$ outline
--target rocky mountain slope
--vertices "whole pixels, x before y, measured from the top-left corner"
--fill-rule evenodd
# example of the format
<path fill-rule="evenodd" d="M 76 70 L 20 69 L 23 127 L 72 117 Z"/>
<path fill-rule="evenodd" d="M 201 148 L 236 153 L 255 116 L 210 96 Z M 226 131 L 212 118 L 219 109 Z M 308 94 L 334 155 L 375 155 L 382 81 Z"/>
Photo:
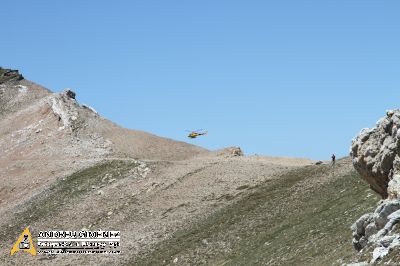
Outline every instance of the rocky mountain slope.
<path fill-rule="evenodd" d="M 0 192 L 0 211 L 11 206 L 10 203 L 18 204 L 26 200 L 26 196 L 38 192 L 59 177 L 93 165 L 104 159 L 117 158 L 138 158 L 152 160 L 179 160 L 189 158 L 198 154 L 207 153 L 206 150 L 195 146 L 162 138 L 143 132 L 124 129 L 101 117 L 91 107 L 80 105 L 75 99 L 74 92 L 67 90 L 62 93 L 54 93 L 22 78 L 17 72 L 7 72 L 2 70 L 0 89 L 0 182 L 4 185 Z M 7 79 L 6 73 L 15 73 L 18 77 L 11 76 Z"/>
<path fill-rule="evenodd" d="M 364 211 L 372 211 L 378 198 L 357 175 L 349 158 L 339 160 L 334 168 L 326 162 L 319 166 L 307 159 L 242 156 L 241 150 L 235 147 L 217 151 L 209 151 L 192 145 L 163 138 L 139 131 L 124 129 L 99 116 L 93 108 L 79 104 L 71 90 L 55 94 L 25 79 L 17 72 L 0 68 L 0 265 L 70 265 L 75 264 L 92 265 L 338 265 L 357 260 L 356 251 L 352 248 L 350 226 Z M 25 226 L 29 226 L 33 235 L 46 230 L 120 230 L 122 237 L 122 254 L 114 256 L 66 255 L 31 257 L 27 254 L 8 255 L 12 245 Z"/>

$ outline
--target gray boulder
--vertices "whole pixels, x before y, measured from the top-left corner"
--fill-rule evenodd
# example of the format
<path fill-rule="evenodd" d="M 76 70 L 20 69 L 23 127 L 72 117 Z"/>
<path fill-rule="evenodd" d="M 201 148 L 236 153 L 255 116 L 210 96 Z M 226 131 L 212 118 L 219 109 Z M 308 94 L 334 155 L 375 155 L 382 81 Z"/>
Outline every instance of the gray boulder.
<path fill-rule="evenodd" d="M 355 169 L 360 173 L 361 177 L 369 183 L 371 188 L 382 196 L 382 198 L 396 198 L 400 191 L 399 180 L 393 182 L 393 190 L 390 186 L 390 182 L 397 173 L 400 178 L 400 159 L 399 155 L 400 147 L 400 110 L 389 110 L 385 117 L 379 120 L 374 128 L 368 129 L 364 129 L 353 139 L 350 152 Z"/>
<path fill-rule="evenodd" d="M 76 97 L 76 93 L 70 89 L 65 89 L 64 92 L 66 96 L 72 99 L 75 99 Z"/>
<path fill-rule="evenodd" d="M 374 213 L 363 214 L 351 227 L 353 234 L 353 245 L 356 250 L 360 251 L 367 247 L 374 247 L 374 261 L 378 260 L 387 254 L 387 250 L 396 246 L 400 245 L 400 235 L 393 232 L 394 226 L 400 222 L 400 200 L 386 200 L 381 202 L 374 212 Z"/>
<path fill-rule="evenodd" d="M 384 228 L 388 221 L 389 221 L 388 216 L 400 209 L 400 200 L 389 200 L 391 201 L 386 201 L 379 205 L 376 209 L 373 216 L 374 222 L 378 230 Z"/>
<path fill-rule="evenodd" d="M 366 229 L 369 224 L 373 221 L 373 218 L 374 214 L 372 213 L 367 213 L 369 214 L 365 214 L 356 221 L 351 227 L 351 229 L 353 233 L 353 245 L 356 250 L 360 250 L 364 248 L 368 243 L 368 238 L 366 235 Z"/>
<path fill-rule="evenodd" d="M 0 66 L 0 84 L 5 82 L 12 81 L 18 81 L 23 79 L 23 76 L 17 71 L 19 70 L 14 70 L 2 68 Z"/>
<path fill-rule="evenodd" d="M 365 214 L 354 223 L 351 228 L 353 232 L 353 244 L 356 249 L 360 251 L 367 247 L 373 247 L 373 251 L 371 263 L 375 263 L 387 255 L 390 249 L 400 246 L 400 236 L 394 229 L 396 225 L 400 222 L 400 110 L 389 110 L 383 118 L 379 120 L 374 128 L 361 130 L 358 136 L 353 139 L 350 153 L 355 168 L 363 179 L 367 181 L 372 189 L 381 195 L 383 199 L 373 213 Z"/>

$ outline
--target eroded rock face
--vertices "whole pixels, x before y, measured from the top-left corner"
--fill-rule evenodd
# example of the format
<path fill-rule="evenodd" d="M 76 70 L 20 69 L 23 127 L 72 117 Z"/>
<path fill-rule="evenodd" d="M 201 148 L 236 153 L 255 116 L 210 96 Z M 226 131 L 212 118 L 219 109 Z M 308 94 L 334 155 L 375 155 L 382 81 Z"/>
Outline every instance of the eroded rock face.
<path fill-rule="evenodd" d="M 373 251 L 371 263 L 375 263 L 387 254 L 389 250 L 399 246 L 400 244 L 400 234 L 394 230 L 395 226 L 400 220 L 400 110 L 391 110 L 386 112 L 386 116 L 379 120 L 374 128 L 368 129 L 364 129 L 353 139 L 350 154 L 352 157 L 354 166 L 363 179 L 367 181 L 372 189 L 381 195 L 383 199 L 373 213 L 366 214 L 359 218 L 351 227 L 353 234 L 353 245 L 358 251 L 373 247 Z"/>
<path fill-rule="evenodd" d="M 373 247 L 373 251 L 371 263 L 375 262 L 388 254 L 389 250 L 399 246 L 400 244 L 400 234 L 393 230 L 400 220 L 400 202 L 399 198 L 394 200 L 382 200 L 379 205 L 373 213 L 369 213 L 362 216 L 351 226 L 351 228 L 353 235 L 353 244 L 355 249 L 359 251 L 369 247 Z"/>
<path fill-rule="evenodd" d="M 231 151 L 232 156 L 244 156 L 244 154 L 240 147 L 233 147 L 232 146 Z"/>
<path fill-rule="evenodd" d="M 224 149 L 216 151 L 216 153 L 218 156 L 229 157 L 244 156 L 244 154 L 240 147 L 229 147 Z"/>
<path fill-rule="evenodd" d="M 5 82 L 15 80 L 15 81 L 22 80 L 23 78 L 23 77 L 18 71 L 18 70 L 5 69 L 0 67 L 0 84 Z"/>
<path fill-rule="evenodd" d="M 64 92 L 64 94 L 68 97 L 72 99 L 75 99 L 76 97 L 76 93 L 70 89 L 65 89 Z"/>
<path fill-rule="evenodd" d="M 397 198 L 400 193 L 400 159 L 399 155 L 400 147 L 400 110 L 388 111 L 386 116 L 378 121 L 375 127 L 370 129 L 364 129 L 353 139 L 350 154 L 353 160 L 353 164 L 356 170 L 360 173 L 361 177 L 369 183 L 371 188 L 382 196 L 382 198 Z"/>

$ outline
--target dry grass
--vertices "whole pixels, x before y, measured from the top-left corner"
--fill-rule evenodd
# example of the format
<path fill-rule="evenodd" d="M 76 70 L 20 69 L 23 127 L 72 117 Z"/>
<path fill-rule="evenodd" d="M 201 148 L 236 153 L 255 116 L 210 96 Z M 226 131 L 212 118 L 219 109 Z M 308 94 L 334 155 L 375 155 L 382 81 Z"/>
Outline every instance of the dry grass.
<path fill-rule="evenodd" d="M 344 261 L 350 261 L 355 252 L 352 247 L 350 226 L 358 217 L 374 208 L 378 199 L 376 195 L 371 195 L 367 185 L 359 179 L 355 172 L 348 172 L 344 175 L 333 177 L 331 181 L 319 186 L 316 181 L 325 175 L 330 175 L 330 168 L 326 166 L 308 166 L 301 169 L 290 172 L 276 179 L 249 190 L 247 195 L 211 216 L 197 222 L 189 229 L 177 232 L 172 238 L 159 244 L 152 252 L 145 254 L 139 258 L 133 258 L 126 264 L 145 265 L 152 265 L 173 264 L 173 260 L 177 258 L 180 265 L 195 265 L 200 264 L 217 265 L 339 265 Z M 299 189 L 304 181 L 308 183 L 315 183 L 311 191 Z"/>

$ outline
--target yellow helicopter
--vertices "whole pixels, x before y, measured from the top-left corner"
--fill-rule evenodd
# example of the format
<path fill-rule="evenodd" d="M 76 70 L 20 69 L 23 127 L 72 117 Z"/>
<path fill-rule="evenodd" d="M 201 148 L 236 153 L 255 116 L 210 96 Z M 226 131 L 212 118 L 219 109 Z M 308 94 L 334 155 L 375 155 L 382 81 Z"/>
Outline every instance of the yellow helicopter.
<path fill-rule="evenodd" d="M 207 135 L 208 132 L 207 131 L 197 130 L 195 131 L 189 130 L 186 131 L 190 132 L 188 136 L 188 138 L 192 138 L 193 139 L 199 137 L 197 136 Z"/>

